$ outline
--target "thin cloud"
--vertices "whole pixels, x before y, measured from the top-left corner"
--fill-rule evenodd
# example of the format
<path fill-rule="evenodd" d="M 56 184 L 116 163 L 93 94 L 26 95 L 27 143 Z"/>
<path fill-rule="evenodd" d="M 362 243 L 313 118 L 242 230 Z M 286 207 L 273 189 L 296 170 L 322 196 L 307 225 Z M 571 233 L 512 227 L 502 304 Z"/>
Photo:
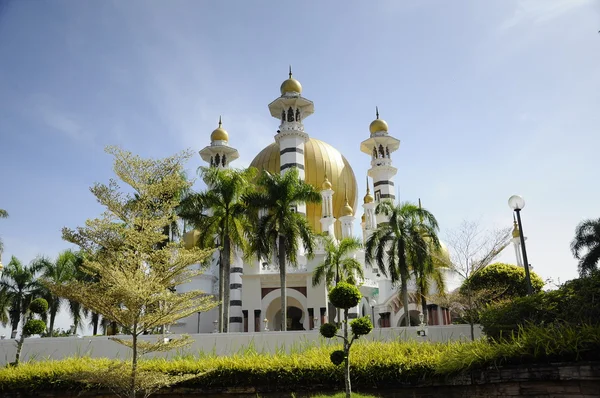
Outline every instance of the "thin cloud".
<path fill-rule="evenodd" d="M 577 8 L 590 4 L 592 0 L 556 0 L 552 1 L 546 0 L 520 0 L 517 4 L 514 14 L 500 25 L 500 30 L 505 31 L 523 24 L 538 24 L 547 23 Z"/>

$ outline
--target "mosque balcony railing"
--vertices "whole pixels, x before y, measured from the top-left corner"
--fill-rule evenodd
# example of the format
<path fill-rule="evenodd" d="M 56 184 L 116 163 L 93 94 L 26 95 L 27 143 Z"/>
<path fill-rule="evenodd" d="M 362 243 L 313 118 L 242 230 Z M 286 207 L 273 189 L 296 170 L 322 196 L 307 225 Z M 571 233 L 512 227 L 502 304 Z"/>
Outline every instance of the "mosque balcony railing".
<path fill-rule="evenodd" d="M 359 284 L 360 284 L 365 287 L 374 288 L 378 288 L 379 286 L 379 284 L 374 280 L 369 278 L 365 278 L 363 279 L 359 279 Z"/>
<path fill-rule="evenodd" d="M 286 122 L 282 123 L 279 127 L 279 130 L 283 132 L 286 131 L 304 131 L 304 127 L 302 123 L 301 122 L 297 122 L 293 121 L 295 122 Z"/>
<path fill-rule="evenodd" d="M 260 270 L 260 274 L 279 274 L 279 268 L 277 265 L 271 264 L 265 262 L 261 264 Z M 285 267 L 288 274 L 299 274 L 308 272 L 306 265 L 299 265 L 295 267 L 289 266 Z"/>

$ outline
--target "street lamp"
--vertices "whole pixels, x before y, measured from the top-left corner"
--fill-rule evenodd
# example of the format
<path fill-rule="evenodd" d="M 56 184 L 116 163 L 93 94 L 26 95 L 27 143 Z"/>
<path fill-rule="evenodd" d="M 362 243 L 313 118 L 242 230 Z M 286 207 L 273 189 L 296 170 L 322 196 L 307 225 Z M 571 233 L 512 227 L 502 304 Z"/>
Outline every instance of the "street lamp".
<path fill-rule="evenodd" d="M 520 211 L 525 207 L 525 201 L 520 195 L 514 195 L 509 198 L 508 202 L 509 206 L 516 214 L 519 228 L 520 240 L 523 258 L 523 262 L 525 270 L 526 281 L 527 285 L 527 294 L 530 295 L 533 293 L 532 288 L 526 249 L 523 229 L 520 215 Z"/>

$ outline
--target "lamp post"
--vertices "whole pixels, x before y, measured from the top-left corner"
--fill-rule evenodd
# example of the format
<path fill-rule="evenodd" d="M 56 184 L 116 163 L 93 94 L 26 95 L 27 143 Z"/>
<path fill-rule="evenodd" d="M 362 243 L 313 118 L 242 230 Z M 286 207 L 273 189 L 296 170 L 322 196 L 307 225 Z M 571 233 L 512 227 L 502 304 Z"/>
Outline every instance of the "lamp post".
<path fill-rule="evenodd" d="M 519 230 L 521 247 L 522 251 L 523 259 L 523 264 L 525 269 L 525 273 L 527 286 L 527 294 L 530 295 L 533 293 L 532 288 L 529 269 L 529 263 L 527 257 L 524 234 L 520 215 L 520 211 L 524 208 L 525 204 L 524 199 L 518 195 L 514 195 L 509 198 L 508 203 L 510 208 L 516 213 Z"/>

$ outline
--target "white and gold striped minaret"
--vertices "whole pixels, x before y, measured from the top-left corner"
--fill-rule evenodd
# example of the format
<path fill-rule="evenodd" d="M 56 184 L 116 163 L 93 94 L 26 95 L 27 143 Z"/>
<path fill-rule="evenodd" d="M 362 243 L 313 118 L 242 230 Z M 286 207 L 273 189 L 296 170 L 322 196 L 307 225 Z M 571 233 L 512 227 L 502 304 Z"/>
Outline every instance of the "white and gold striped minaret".
<path fill-rule="evenodd" d="M 280 171 L 282 174 L 293 167 L 297 168 L 301 179 L 305 180 L 304 143 L 309 140 L 309 136 L 304 130 L 303 120 L 314 112 L 314 106 L 311 100 L 306 99 L 301 96 L 302 88 L 300 82 L 292 77 L 292 72 L 290 66 L 289 78 L 282 83 L 280 90 L 281 96 L 269 104 L 269 109 L 272 116 L 280 121 L 279 129 L 275 137 L 275 141 L 279 144 L 280 150 Z M 298 203 L 296 209 L 298 213 L 306 214 L 306 205 L 303 203 Z"/>

